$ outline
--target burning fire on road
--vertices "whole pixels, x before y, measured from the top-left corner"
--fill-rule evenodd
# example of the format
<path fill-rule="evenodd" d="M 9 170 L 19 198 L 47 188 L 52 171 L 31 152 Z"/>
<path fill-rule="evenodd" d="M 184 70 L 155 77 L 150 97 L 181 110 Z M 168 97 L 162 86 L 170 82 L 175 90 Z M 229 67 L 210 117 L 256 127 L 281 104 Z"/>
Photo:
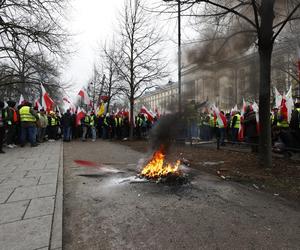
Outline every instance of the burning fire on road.
<path fill-rule="evenodd" d="M 143 168 L 140 174 L 138 175 L 142 178 L 145 178 L 149 180 L 154 180 L 157 182 L 172 182 L 176 183 L 177 182 L 182 184 L 186 182 L 186 177 L 180 169 L 180 164 L 181 164 L 180 160 L 175 161 L 177 162 L 171 163 L 166 160 L 166 154 L 163 146 L 161 146 L 160 149 L 154 152 L 153 156 L 147 164 Z"/>

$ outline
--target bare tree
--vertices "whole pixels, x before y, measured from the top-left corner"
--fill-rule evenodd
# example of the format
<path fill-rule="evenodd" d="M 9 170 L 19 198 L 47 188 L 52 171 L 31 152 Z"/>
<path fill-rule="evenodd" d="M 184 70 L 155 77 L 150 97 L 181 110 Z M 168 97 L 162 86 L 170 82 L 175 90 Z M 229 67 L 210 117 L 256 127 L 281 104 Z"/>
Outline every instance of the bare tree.
<path fill-rule="evenodd" d="M 153 87 L 155 82 L 167 76 L 166 69 L 166 64 L 163 63 L 163 59 L 160 54 L 159 47 L 162 40 L 158 32 L 157 27 L 154 27 L 154 20 L 148 15 L 144 11 L 141 0 L 127 0 L 125 4 L 121 18 L 121 40 L 119 45 L 120 51 L 117 63 L 111 56 L 109 56 L 117 67 L 117 69 L 120 79 L 124 84 L 124 92 L 128 99 L 130 104 L 130 138 L 133 138 L 134 120 L 134 108 L 135 100 L 139 98 L 145 91 Z"/>
<path fill-rule="evenodd" d="M 210 25 L 216 25 L 214 30 L 217 35 L 210 37 L 217 41 L 221 40 L 221 43 L 214 43 L 212 47 L 219 46 L 215 54 L 222 55 L 226 52 L 225 45 L 231 42 L 234 37 L 239 37 L 236 41 L 238 46 L 243 38 L 245 42 L 250 42 L 247 48 L 252 44 L 256 45 L 259 53 L 260 71 L 259 104 L 260 136 L 259 156 L 261 165 L 267 167 L 271 167 L 271 138 L 270 113 L 270 99 L 271 69 L 271 61 L 274 43 L 275 43 L 284 29 L 287 23 L 293 20 L 299 19 L 299 14 L 300 0 L 294 0 L 289 1 L 285 0 L 239 0 L 231 1 L 227 0 L 223 1 L 219 0 L 186 0 L 181 2 L 190 8 L 196 7 L 198 11 L 191 14 L 206 21 Z"/>
<path fill-rule="evenodd" d="M 40 84 L 42 83 L 50 89 L 53 93 L 57 94 L 61 86 L 58 81 L 59 73 L 57 65 L 57 62 L 52 59 L 43 52 L 35 49 L 31 47 L 32 42 L 27 38 L 26 40 L 16 40 L 12 45 L 13 50 L 9 50 L 3 51 L 2 61 L 4 61 L 1 67 L 7 69 L 0 81 L 0 89 L 2 90 L 8 87 L 9 92 L 18 94 L 22 93 L 26 98 L 31 97 L 38 96 L 40 92 Z"/>
<path fill-rule="evenodd" d="M 60 23 L 61 18 L 65 16 L 63 12 L 68 0 L 34 0 L 28 1 L 23 0 L 19 1 L 13 0 L 0 0 L 0 63 L 3 69 L 0 80 L 0 87 L 2 92 L 19 93 L 32 95 L 32 92 L 39 92 L 39 85 L 42 81 L 47 86 L 49 91 L 56 95 L 58 94 L 58 89 L 61 87 L 58 80 L 59 73 L 57 65 L 62 56 L 66 51 L 64 47 L 67 35 Z"/>
<path fill-rule="evenodd" d="M 120 75 L 119 74 L 120 62 L 122 57 L 120 55 L 119 51 L 117 51 L 116 47 L 115 42 L 112 42 L 110 46 L 107 49 L 106 45 L 103 49 L 102 64 L 102 65 L 104 73 L 106 77 L 103 87 L 103 94 L 107 96 L 108 97 L 107 104 L 107 112 L 109 109 L 110 104 L 116 97 L 120 97 L 121 95 L 124 91 L 125 90 L 123 85 L 122 84 L 122 79 Z"/>
<path fill-rule="evenodd" d="M 67 4 L 67 0 L 29 0 L 31 1 L 23 0 L 0 0 L 0 35 L 2 39 L 2 43 L 0 47 L 1 50 L 6 50 L 11 42 L 16 39 L 22 39 L 26 36 L 32 42 L 47 49 L 52 52 L 60 51 L 61 42 L 65 37 L 65 33 L 62 26 L 60 24 L 60 20 L 63 15 L 63 11 Z"/>

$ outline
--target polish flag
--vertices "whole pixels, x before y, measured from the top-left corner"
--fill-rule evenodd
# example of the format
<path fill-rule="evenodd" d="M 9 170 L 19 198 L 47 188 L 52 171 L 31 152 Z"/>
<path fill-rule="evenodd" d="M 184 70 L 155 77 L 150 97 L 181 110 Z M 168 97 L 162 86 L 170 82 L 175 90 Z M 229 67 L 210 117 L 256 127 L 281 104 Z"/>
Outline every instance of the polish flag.
<path fill-rule="evenodd" d="M 69 104 L 71 104 L 71 103 L 67 97 L 63 97 L 63 101 Z"/>
<path fill-rule="evenodd" d="M 289 90 L 285 96 L 286 103 L 287 113 L 287 120 L 289 123 L 291 119 L 291 115 L 294 108 L 294 104 L 292 96 L 292 86 L 290 86 Z"/>
<path fill-rule="evenodd" d="M 140 113 L 145 114 L 147 115 L 148 119 L 148 120 L 153 121 L 155 116 L 155 115 L 144 106 L 143 105 L 140 111 Z"/>
<path fill-rule="evenodd" d="M 243 97 L 243 104 L 241 112 L 241 116 L 244 116 L 245 112 L 246 112 L 247 104 L 244 99 Z"/>
<path fill-rule="evenodd" d="M 274 88 L 275 102 L 275 108 L 280 108 L 283 97 L 282 96 L 279 92 L 275 86 Z"/>
<path fill-rule="evenodd" d="M 128 109 L 124 109 L 123 112 L 123 116 L 125 117 L 129 117 L 129 113 Z"/>
<path fill-rule="evenodd" d="M 75 113 L 76 111 L 76 107 L 67 97 L 63 97 L 63 101 L 65 102 L 68 107 L 69 104 L 69 108 L 72 113 Z"/>
<path fill-rule="evenodd" d="M 34 106 L 39 110 L 43 109 L 42 108 L 42 106 L 41 106 L 39 98 L 37 98 L 34 103 Z"/>
<path fill-rule="evenodd" d="M 86 91 L 82 89 L 81 89 L 78 94 L 81 98 L 84 104 L 85 104 L 92 107 L 92 103 Z"/>
<path fill-rule="evenodd" d="M 47 112 L 51 111 L 53 107 L 54 103 L 54 101 L 50 98 L 43 85 L 41 83 L 42 97 L 42 104 L 43 108 L 45 108 Z"/>
<path fill-rule="evenodd" d="M 245 111 L 246 113 L 247 104 L 243 98 L 243 104 L 241 112 L 240 125 L 238 133 L 238 139 L 239 141 L 243 141 L 244 139 L 244 124 L 243 126 L 244 117 Z"/>
<path fill-rule="evenodd" d="M 212 109 L 216 117 L 217 121 L 219 125 L 220 126 L 226 128 L 227 126 L 227 121 L 225 115 L 219 111 L 219 109 L 214 105 L 213 104 Z"/>
<path fill-rule="evenodd" d="M 82 108 L 78 107 L 76 118 L 76 122 L 77 126 L 80 126 L 81 124 L 81 119 L 84 118 L 85 114 L 85 112 Z"/>
<path fill-rule="evenodd" d="M 18 105 L 20 105 L 24 102 L 24 98 L 22 94 L 20 96 Z"/>
<path fill-rule="evenodd" d="M 283 120 L 287 121 L 288 119 L 288 111 L 286 103 L 286 99 L 285 96 L 284 96 L 281 103 L 280 110 L 280 115 L 281 115 Z"/>
<path fill-rule="evenodd" d="M 257 132 L 259 135 L 260 131 L 259 118 L 259 107 L 257 103 L 255 102 L 254 101 L 252 105 L 253 109 L 254 113 L 255 111 L 256 119 Z"/>

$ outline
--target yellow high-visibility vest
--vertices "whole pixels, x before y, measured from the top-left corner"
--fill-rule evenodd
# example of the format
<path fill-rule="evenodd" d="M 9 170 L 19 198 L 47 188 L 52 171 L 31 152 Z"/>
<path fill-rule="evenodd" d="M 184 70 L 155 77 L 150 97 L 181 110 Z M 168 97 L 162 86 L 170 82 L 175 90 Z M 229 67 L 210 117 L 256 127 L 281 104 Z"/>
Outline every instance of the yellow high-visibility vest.
<path fill-rule="evenodd" d="M 53 117 L 51 117 L 51 126 L 56 126 L 57 124 L 57 119 Z"/>
<path fill-rule="evenodd" d="M 20 118 L 21 122 L 36 122 L 36 117 L 33 116 L 30 112 L 30 107 L 28 106 L 24 106 L 19 110 Z"/>
<path fill-rule="evenodd" d="M 94 116 L 91 116 L 90 119 L 90 126 L 92 126 L 92 128 L 95 124 Z"/>
<path fill-rule="evenodd" d="M 237 117 L 234 127 L 235 128 L 239 129 L 240 127 L 241 115 L 237 114 L 233 117 Z"/>

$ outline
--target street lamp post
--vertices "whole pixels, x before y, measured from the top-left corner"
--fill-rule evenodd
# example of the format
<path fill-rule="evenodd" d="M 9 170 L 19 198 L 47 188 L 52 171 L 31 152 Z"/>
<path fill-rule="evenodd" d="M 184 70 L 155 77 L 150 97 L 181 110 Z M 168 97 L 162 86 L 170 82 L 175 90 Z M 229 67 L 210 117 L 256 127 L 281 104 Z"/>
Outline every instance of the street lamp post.
<path fill-rule="evenodd" d="M 181 112 L 181 4 L 180 0 L 162 0 L 165 2 L 177 1 L 178 5 L 178 108 L 180 114 Z"/>

